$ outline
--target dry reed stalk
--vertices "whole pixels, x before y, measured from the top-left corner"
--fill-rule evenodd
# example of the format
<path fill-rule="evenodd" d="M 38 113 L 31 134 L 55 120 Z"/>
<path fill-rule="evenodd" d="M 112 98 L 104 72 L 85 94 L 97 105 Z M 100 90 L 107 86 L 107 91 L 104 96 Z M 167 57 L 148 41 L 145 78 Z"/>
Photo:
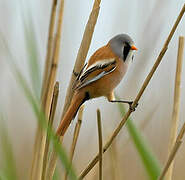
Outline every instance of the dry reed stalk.
<path fill-rule="evenodd" d="M 97 117 L 98 131 L 99 145 L 99 180 L 102 180 L 103 175 L 102 172 L 102 166 L 103 168 L 102 163 L 103 159 L 102 161 L 103 153 L 103 146 L 102 133 L 101 118 L 100 110 L 98 108 L 97 113 Z"/>
<path fill-rule="evenodd" d="M 61 0 L 60 5 L 58 21 L 57 28 L 56 36 L 55 40 L 53 56 L 52 59 L 51 68 L 48 79 L 48 85 L 47 83 L 45 94 L 46 100 L 43 105 L 44 105 L 46 114 L 46 116 L 48 112 L 49 114 L 49 110 L 50 108 L 52 95 L 54 84 L 56 79 L 56 75 L 59 59 L 60 46 L 61 38 L 62 23 L 63 19 L 64 1 L 65 0 Z"/>
<path fill-rule="evenodd" d="M 172 179 L 173 167 L 174 165 L 173 160 L 176 153 L 181 143 L 181 139 L 178 139 L 180 140 L 176 142 L 177 132 L 179 118 L 180 106 L 180 93 L 181 83 L 182 65 L 183 61 L 184 43 L 184 37 L 180 36 L 179 39 L 178 53 L 177 60 L 176 73 L 175 82 L 174 101 L 173 107 L 172 122 L 171 128 L 170 139 L 168 149 L 168 156 L 169 158 L 165 166 L 164 170 L 163 170 L 159 179 L 163 179 L 164 175 L 166 178 L 166 180 L 170 180 Z"/>
<path fill-rule="evenodd" d="M 53 42 L 53 38 L 55 22 L 56 15 L 57 1 L 58 0 L 53 0 L 52 8 L 51 13 L 49 29 L 48 35 L 47 52 L 45 63 L 44 73 L 42 85 L 41 100 L 43 103 L 44 95 L 44 90 L 46 89 L 46 85 L 48 80 L 49 72 L 50 72 L 51 62 Z M 36 166 L 37 162 L 36 161 L 38 152 L 39 140 L 40 139 L 39 136 L 39 128 L 37 128 L 35 139 L 35 141 L 33 151 L 32 167 L 31 170 L 31 178 L 29 179 L 33 179 L 35 171 Z"/>
<path fill-rule="evenodd" d="M 61 0 L 58 19 L 56 36 L 55 41 L 53 54 L 50 72 L 49 73 L 48 82 L 46 86 L 46 90 L 44 95 L 43 96 L 47 98 L 44 98 L 42 104 L 43 110 L 47 118 L 49 118 L 49 115 L 52 97 L 54 84 L 56 80 L 56 75 L 59 58 L 60 43 L 61 37 L 62 22 L 63 18 L 64 0 Z M 40 126 L 38 130 L 39 138 L 38 150 L 37 157 L 38 157 L 36 171 L 36 175 L 34 179 L 40 180 L 42 175 L 43 160 L 45 148 L 46 138 L 47 132 L 43 129 Z"/>
<path fill-rule="evenodd" d="M 87 23 L 85 29 L 79 50 L 78 51 L 77 57 L 75 63 L 73 70 L 75 72 L 80 72 L 80 71 L 84 65 L 91 42 L 94 30 L 97 20 L 99 13 L 101 0 L 95 0 L 94 3 L 93 8 L 90 15 Z M 67 110 L 69 106 L 74 92 L 72 87 L 75 79 L 76 78 L 74 74 L 75 73 L 72 73 L 70 82 L 68 87 L 66 96 L 63 110 L 61 120 Z"/>
<path fill-rule="evenodd" d="M 83 37 L 78 53 L 75 63 L 74 68 L 74 72 L 80 72 L 83 66 L 89 49 L 92 38 L 92 37 L 97 20 L 99 14 L 100 4 L 101 0 L 95 0 L 94 3 L 93 8 L 90 15 L 84 32 Z M 75 79 L 74 73 L 72 73 L 70 82 L 67 91 L 64 106 L 61 118 L 62 121 L 63 116 L 68 108 L 72 98 L 74 92 L 72 87 Z M 52 171 L 54 172 L 55 167 L 51 167 L 56 165 L 57 158 L 56 159 L 55 155 L 57 156 L 57 154 L 53 152 L 50 161 L 53 164 L 48 167 L 52 169 L 51 170 L 47 170 L 51 173 Z M 50 175 L 51 177 L 51 174 Z"/>
<path fill-rule="evenodd" d="M 48 125 L 52 128 L 55 114 L 58 98 L 59 90 L 59 84 L 58 80 L 55 84 L 53 93 L 53 97 L 52 100 L 50 113 Z M 46 142 L 44 155 L 43 162 L 43 166 L 42 179 L 45 180 L 46 178 L 46 169 L 48 161 L 49 145 L 50 144 L 49 137 L 49 133 L 47 133 Z"/>
<path fill-rule="evenodd" d="M 45 94 L 46 87 L 48 83 L 48 80 L 51 67 L 51 63 L 53 51 L 54 35 L 55 24 L 56 14 L 57 4 L 58 0 L 53 0 L 52 8 L 51 12 L 51 16 L 49 28 L 48 42 L 47 47 L 47 53 L 45 63 L 44 73 L 42 85 L 41 98 L 41 99 L 46 98 L 42 96 Z"/>
<path fill-rule="evenodd" d="M 74 154 L 74 153 L 76 146 L 79 135 L 80 130 L 81 126 L 83 113 L 84 107 L 84 105 L 82 105 L 79 110 L 78 115 L 78 120 L 76 124 L 73 136 L 72 145 L 71 144 L 69 159 L 70 157 L 70 162 L 72 162 Z M 64 179 L 67 180 L 68 175 L 67 171 L 66 171 Z"/>
<path fill-rule="evenodd" d="M 143 93 L 151 79 L 153 75 L 160 63 L 168 47 L 169 42 L 170 42 L 173 35 L 185 11 L 185 4 L 184 4 L 182 9 L 181 9 L 180 13 L 175 22 L 175 23 L 172 28 L 170 33 L 167 38 L 160 53 L 157 58 L 156 61 L 151 70 L 147 76 L 141 88 L 134 101 L 132 105 L 132 108 L 136 108 L 135 107 L 143 94 Z M 128 118 L 132 112 L 130 109 L 129 109 L 123 118 L 118 126 L 114 131 L 112 135 L 105 145 L 104 144 L 103 152 L 106 152 L 109 147 L 124 125 Z M 79 177 L 79 179 L 83 179 L 89 172 L 94 166 L 98 161 L 99 159 L 99 155 L 98 153 L 95 157 L 89 164 L 85 170 L 83 170 Z"/>
<path fill-rule="evenodd" d="M 173 109 L 172 120 L 171 128 L 170 133 L 170 139 L 168 149 L 168 155 L 169 155 L 175 143 L 177 135 L 177 131 L 179 118 L 180 108 L 180 98 L 181 80 L 182 69 L 183 57 L 184 41 L 184 37 L 179 37 L 179 41 L 178 52 L 177 60 L 176 73 L 175 82 L 174 99 Z M 172 162 L 167 173 L 166 174 L 166 178 L 167 180 L 171 180 L 172 179 L 173 165 L 174 163 Z"/>

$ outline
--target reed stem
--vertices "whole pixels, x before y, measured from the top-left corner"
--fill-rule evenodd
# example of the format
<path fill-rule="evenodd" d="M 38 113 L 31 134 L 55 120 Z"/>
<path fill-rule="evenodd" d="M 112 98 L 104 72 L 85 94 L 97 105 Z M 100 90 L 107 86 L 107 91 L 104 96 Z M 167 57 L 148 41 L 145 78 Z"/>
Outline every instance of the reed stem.
<path fill-rule="evenodd" d="M 77 56 L 73 70 L 75 72 L 80 72 L 80 71 L 84 65 L 84 63 L 86 59 L 88 51 L 89 50 L 92 38 L 99 13 L 101 0 L 94 0 L 94 3 L 93 8 L 90 15 L 87 23 L 85 29 L 81 43 L 80 48 L 79 48 Z M 63 110 L 61 119 L 61 121 L 70 104 L 74 92 L 72 87 L 74 82 L 76 78 L 74 74 L 75 73 L 72 73 L 69 85 L 68 87 L 66 96 Z"/>
<path fill-rule="evenodd" d="M 53 45 L 54 33 L 55 20 L 56 16 L 57 0 L 53 0 L 52 8 L 51 13 L 49 29 L 48 38 L 47 53 L 45 63 L 44 73 L 42 85 L 41 98 L 41 102 L 43 102 L 46 97 L 44 97 L 45 92 L 44 92 L 46 88 L 47 83 L 51 65 L 52 49 Z M 38 156 L 37 156 L 39 151 L 40 129 L 38 126 L 37 128 L 34 145 L 33 150 L 32 166 L 31 169 L 30 179 L 34 179 L 37 163 Z"/>
<path fill-rule="evenodd" d="M 173 167 L 174 165 L 173 160 L 176 154 L 178 149 L 181 144 L 181 138 L 180 138 L 176 140 L 177 134 L 178 123 L 179 119 L 180 107 L 180 95 L 181 81 L 182 67 L 183 61 L 184 43 L 184 37 L 180 36 L 179 39 L 178 54 L 177 59 L 176 74 L 175 81 L 174 100 L 173 109 L 172 120 L 172 124 L 171 128 L 170 139 L 168 149 L 168 157 L 169 157 L 165 166 L 159 178 L 160 179 L 162 180 L 164 177 L 165 175 L 166 179 L 166 180 L 170 180 L 172 179 Z"/>
<path fill-rule="evenodd" d="M 56 34 L 52 60 L 50 72 L 49 71 L 48 83 L 46 86 L 46 90 L 44 95 L 42 95 L 46 98 L 43 98 L 42 105 L 43 110 L 47 118 L 49 119 L 50 108 L 52 99 L 53 90 L 55 81 L 56 81 L 56 76 L 59 58 L 59 54 L 61 37 L 62 22 L 63 18 L 64 0 L 61 0 L 60 4 L 58 20 L 57 25 L 57 29 Z M 42 171 L 44 154 L 45 148 L 46 138 L 47 132 L 43 129 L 40 126 L 39 128 L 39 144 L 37 156 L 38 160 L 37 161 L 36 175 L 34 179 L 40 180 L 42 176 Z"/>
<path fill-rule="evenodd" d="M 98 108 L 97 113 L 97 117 L 98 131 L 99 146 L 99 180 L 102 180 L 103 179 L 102 168 L 103 167 L 102 164 L 103 159 L 102 161 L 103 153 L 103 146 L 102 133 L 101 118 L 100 110 Z"/>
<path fill-rule="evenodd" d="M 52 100 L 50 113 L 48 125 L 49 126 L 52 128 L 53 127 L 53 123 L 55 115 L 55 113 L 57 105 L 59 90 L 59 84 L 58 80 L 55 84 L 53 93 L 53 97 Z M 50 144 L 49 137 L 49 132 L 47 132 L 46 142 L 44 155 L 43 164 L 42 180 L 45 180 L 46 178 L 46 169 L 48 161 L 49 145 Z"/>

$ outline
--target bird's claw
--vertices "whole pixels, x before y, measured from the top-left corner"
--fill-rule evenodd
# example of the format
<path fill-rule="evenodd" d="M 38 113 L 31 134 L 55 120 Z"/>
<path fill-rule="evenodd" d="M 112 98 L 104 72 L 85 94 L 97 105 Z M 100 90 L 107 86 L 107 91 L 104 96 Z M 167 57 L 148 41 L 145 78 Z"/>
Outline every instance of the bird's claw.
<path fill-rule="evenodd" d="M 133 101 L 131 101 L 127 104 L 129 104 L 129 108 L 131 112 L 134 112 L 135 111 L 137 106 L 138 106 L 138 103 L 136 103 L 136 104 L 133 108 L 133 105 L 132 107 Z"/>

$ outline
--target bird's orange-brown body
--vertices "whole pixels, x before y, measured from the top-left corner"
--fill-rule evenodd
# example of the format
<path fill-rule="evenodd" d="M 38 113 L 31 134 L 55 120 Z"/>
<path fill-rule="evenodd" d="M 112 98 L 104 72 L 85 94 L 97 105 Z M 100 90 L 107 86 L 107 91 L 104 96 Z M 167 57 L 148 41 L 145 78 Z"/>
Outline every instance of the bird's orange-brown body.
<path fill-rule="evenodd" d="M 105 75 L 99 79 L 86 85 L 85 86 L 75 90 L 71 103 L 61 122 L 57 131 L 57 135 L 64 135 L 73 118 L 74 118 L 79 108 L 86 100 L 98 97 L 104 96 L 110 101 L 114 100 L 114 94 L 113 92 L 115 88 L 120 82 L 125 74 L 127 70 L 129 62 L 125 62 L 113 52 L 110 46 L 110 43 L 107 44 L 99 49 L 93 54 L 89 60 L 87 65 L 86 70 L 98 62 L 106 62 L 111 59 L 115 60 L 114 61 L 113 63 L 102 69 L 97 69 L 89 73 L 87 77 L 85 77 L 85 81 L 89 81 L 94 77 L 98 76 L 102 71 L 106 72 L 110 72 Z M 78 80 L 75 85 L 77 87 L 82 83 Z M 114 69 L 115 70 L 111 71 L 110 70 L 114 68 Z"/>
<path fill-rule="evenodd" d="M 123 77 L 126 72 L 127 68 L 127 64 L 123 62 L 123 60 L 116 56 L 112 51 L 109 45 L 109 44 L 105 46 L 96 51 L 92 57 L 90 59 L 87 67 L 91 65 L 95 62 L 101 59 L 109 59 L 114 58 L 116 62 L 116 70 L 107 75 L 84 88 L 84 92 L 85 91 L 87 90 L 90 94 L 90 97 L 93 98 L 99 97 L 101 96 L 105 96 L 109 99 L 110 94 L 112 94 L 112 92 L 117 85 L 119 84 Z M 101 70 L 97 70 L 88 77 L 91 78 L 91 76 L 94 76 L 100 73 Z M 110 69 L 113 65 L 109 67 L 108 66 L 106 70 Z"/>

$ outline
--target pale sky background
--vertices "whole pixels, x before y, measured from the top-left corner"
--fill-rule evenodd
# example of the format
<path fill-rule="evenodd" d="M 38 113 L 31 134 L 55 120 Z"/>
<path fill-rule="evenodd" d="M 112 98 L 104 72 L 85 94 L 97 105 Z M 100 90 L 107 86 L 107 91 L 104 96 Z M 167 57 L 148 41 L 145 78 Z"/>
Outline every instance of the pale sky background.
<path fill-rule="evenodd" d="M 169 33 L 184 3 L 184 0 L 145 0 L 141 1 L 133 0 L 118 0 L 114 1 L 108 0 L 102 0 L 100 12 L 88 55 L 88 59 L 96 49 L 107 43 L 110 38 L 120 33 L 127 33 L 132 37 L 138 50 L 127 74 L 116 90 L 121 99 L 133 100 L 141 86 L 146 76 L 150 70 L 163 45 L 165 40 Z M 159 159 L 161 163 L 165 162 L 166 158 L 170 124 L 172 110 L 175 73 L 178 42 L 178 37 L 185 34 L 185 16 L 179 25 L 171 42 L 169 48 L 153 78 L 140 101 L 136 112 L 131 115 L 136 125 L 140 128 L 145 121 L 145 128 L 141 128 L 143 133 L 152 149 Z M 30 12 L 33 21 L 37 39 L 42 73 L 46 51 L 48 25 L 50 16 L 51 1 L 47 0 L 35 1 L 37 0 L 0 0 L 0 30 L 11 47 L 11 50 L 17 59 L 17 63 L 27 79 L 29 80 L 29 75 L 28 71 L 24 37 L 23 15 L 25 19 Z M 24 164 L 19 172 L 23 171 L 27 172 L 29 167 L 36 124 L 36 120 L 30 107 L 17 84 L 8 64 L 2 48 L 0 48 L 1 57 L 0 64 L 0 107 L 6 112 L 8 129 L 11 139 L 14 139 L 13 145 L 18 165 Z M 65 5 L 61 45 L 60 61 L 58 69 L 57 79 L 60 83 L 60 96 L 55 120 L 59 120 L 64 100 L 63 98 L 65 94 L 86 23 L 94 1 L 80 0 L 66 0 Z M 97 142 L 96 111 L 97 107 L 101 109 L 104 133 L 104 139 L 112 132 L 120 120 L 120 116 L 116 105 L 109 103 L 105 98 L 100 98 L 86 103 L 84 117 L 80 137 L 77 148 L 75 160 L 82 159 L 78 169 L 83 169 L 98 149 Z M 145 173 L 135 148 L 130 141 L 124 151 L 125 162 L 130 164 L 123 167 L 125 176 L 129 179 L 139 178 L 144 179 Z M 185 173 L 180 167 L 185 166 L 184 143 L 178 154 L 176 164 L 174 177 L 180 180 L 178 174 L 185 179 Z M 185 120 L 184 116 L 185 102 L 185 64 L 184 62 L 182 76 L 180 126 Z M 123 129 L 118 139 L 124 143 L 128 136 L 126 128 Z M 138 169 L 131 175 L 129 167 Z M 70 129 L 65 142 L 69 141 L 71 131 Z M 86 148 L 87 144 L 93 150 L 89 153 Z M 84 151 L 84 157 L 78 157 L 81 151 Z M 19 160 L 23 153 L 27 162 L 23 159 Z M 75 123 L 72 123 L 71 128 L 74 128 Z"/>

